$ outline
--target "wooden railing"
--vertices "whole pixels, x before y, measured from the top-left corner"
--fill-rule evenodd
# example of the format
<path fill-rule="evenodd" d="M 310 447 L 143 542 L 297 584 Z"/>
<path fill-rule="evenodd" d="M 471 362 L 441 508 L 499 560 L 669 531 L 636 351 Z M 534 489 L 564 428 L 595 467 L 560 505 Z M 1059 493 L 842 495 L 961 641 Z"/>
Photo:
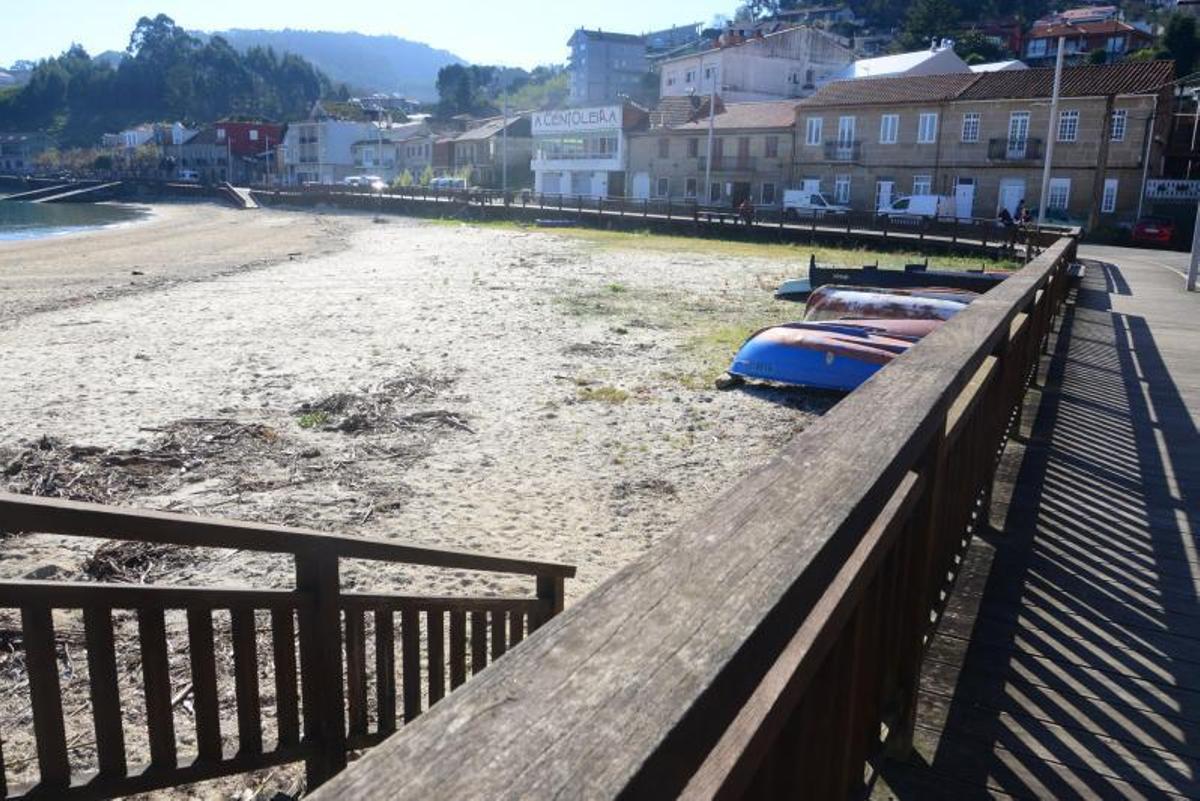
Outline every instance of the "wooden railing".
<path fill-rule="evenodd" d="M 411 721 L 563 609 L 564 581 L 575 568 L 557 564 L 409 546 L 389 541 L 12 495 L 0 495 L 0 531 L 44 533 L 285 554 L 294 560 L 294 589 L 278 590 L 31 581 L 0 581 L 0 609 L 20 609 L 20 629 L 39 780 L 24 787 L 9 781 L 0 744 L 0 798 L 106 797 L 145 791 L 304 760 L 310 789 L 345 767 L 347 750 L 371 746 L 396 730 L 398 718 Z M 536 576 L 536 594 L 527 598 L 445 598 L 342 592 L 338 565 L 342 558 Z M 71 758 L 64 713 L 60 644 L 54 620 L 81 616 L 93 737 L 85 739 L 95 750 L 94 770 L 85 773 Z M 118 652 L 120 626 L 133 629 L 144 722 L 130 723 L 127 712 L 140 701 L 121 689 L 120 675 L 130 654 Z M 184 757 L 174 709 L 187 696 L 194 711 L 194 752 Z M 126 744 L 127 732 L 148 743 L 149 765 L 131 767 Z M 222 731 L 222 689 L 233 688 L 236 731 Z M 173 681 L 171 657 L 186 652 L 186 665 L 173 667 L 187 682 Z M 396 635 L 398 623 L 400 693 L 397 689 Z M 367 665 L 368 642 L 373 643 L 374 669 Z M 272 686 L 260 686 L 260 675 L 270 675 Z M 0 741 L 12 741 L 11 732 L 0 731 Z M 367 697 L 368 673 L 376 693 Z"/>
<path fill-rule="evenodd" d="M 1066 237 L 878 373 L 787 445 L 774 460 L 720 496 L 710 507 L 536 633 L 516 652 L 318 790 L 313 799 L 614 798 L 846 798 L 862 791 L 869 764 L 885 749 L 906 754 L 911 748 L 920 661 L 967 539 L 985 523 L 995 468 L 1065 293 L 1076 240 Z"/>

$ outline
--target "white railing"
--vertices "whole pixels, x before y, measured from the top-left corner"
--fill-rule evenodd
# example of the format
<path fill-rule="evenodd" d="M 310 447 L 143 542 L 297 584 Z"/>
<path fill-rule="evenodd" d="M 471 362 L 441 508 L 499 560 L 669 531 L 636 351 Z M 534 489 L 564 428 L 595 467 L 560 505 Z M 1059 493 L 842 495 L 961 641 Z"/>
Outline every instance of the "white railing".
<path fill-rule="evenodd" d="M 1145 194 L 1146 199 L 1163 201 L 1192 202 L 1200 200 L 1200 180 L 1161 179 L 1147 180 Z"/>

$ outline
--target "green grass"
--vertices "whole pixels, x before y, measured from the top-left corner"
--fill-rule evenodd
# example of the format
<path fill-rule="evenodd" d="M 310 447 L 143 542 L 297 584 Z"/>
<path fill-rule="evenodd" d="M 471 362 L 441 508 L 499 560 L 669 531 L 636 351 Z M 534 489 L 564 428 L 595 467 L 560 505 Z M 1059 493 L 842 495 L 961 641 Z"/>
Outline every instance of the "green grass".
<path fill-rule="evenodd" d="M 631 396 L 629 392 L 618 387 L 602 385 L 598 386 L 581 386 L 578 390 L 578 398 L 582 401 L 592 401 L 615 405 L 622 404 L 629 400 Z"/>
<path fill-rule="evenodd" d="M 328 422 L 329 416 L 325 411 L 317 411 L 305 412 L 298 417 L 298 423 L 301 428 L 308 429 L 312 429 L 322 427 Z"/>

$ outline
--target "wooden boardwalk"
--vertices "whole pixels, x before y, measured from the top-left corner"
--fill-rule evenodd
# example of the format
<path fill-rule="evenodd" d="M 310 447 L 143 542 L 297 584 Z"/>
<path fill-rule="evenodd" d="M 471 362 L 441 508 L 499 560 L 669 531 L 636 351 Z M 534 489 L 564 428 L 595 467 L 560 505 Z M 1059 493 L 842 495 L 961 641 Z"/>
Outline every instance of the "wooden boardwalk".
<path fill-rule="evenodd" d="M 1200 435 L 1200 296 L 1184 294 L 1180 277 L 1147 252 L 1106 249 L 1080 253 L 1089 270 L 1051 343 L 1051 355 L 1028 398 L 1021 435 L 1009 448 L 996 489 L 990 524 L 968 549 L 958 580 L 923 665 L 915 754 L 905 762 L 884 761 L 872 798 L 1200 798 Z"/>

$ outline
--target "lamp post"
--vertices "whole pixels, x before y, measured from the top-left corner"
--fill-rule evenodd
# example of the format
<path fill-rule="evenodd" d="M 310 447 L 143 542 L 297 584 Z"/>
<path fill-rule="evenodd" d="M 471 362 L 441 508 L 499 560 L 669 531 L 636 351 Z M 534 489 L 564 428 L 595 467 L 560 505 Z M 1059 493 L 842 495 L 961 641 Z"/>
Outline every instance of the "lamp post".
<path fill-rule="evenodd" d="M 1065 37 L 1058 37 L 1056 62 L 1050 110 L 1046 148 L 1039 202 L 1039 208 L 1037 224 L 1039 228 L 1044 224 L 1048 200 L 1052 157 L 1056 137 L 1057 113 L 1061 83 L 1065 43 Z"/>
<path fill-rule="evenodd" d="M 705 182 L 703 190 L 706 203 L 711 203 L 711 179 L 714 139 L 715 113 L 715 103 L 719 69 L 715 67 L 710 86 L 710 104 L 707 137 L 705 169 Z M 703 58 L 701 58 L 699 69 L 703 77 Z"/>

